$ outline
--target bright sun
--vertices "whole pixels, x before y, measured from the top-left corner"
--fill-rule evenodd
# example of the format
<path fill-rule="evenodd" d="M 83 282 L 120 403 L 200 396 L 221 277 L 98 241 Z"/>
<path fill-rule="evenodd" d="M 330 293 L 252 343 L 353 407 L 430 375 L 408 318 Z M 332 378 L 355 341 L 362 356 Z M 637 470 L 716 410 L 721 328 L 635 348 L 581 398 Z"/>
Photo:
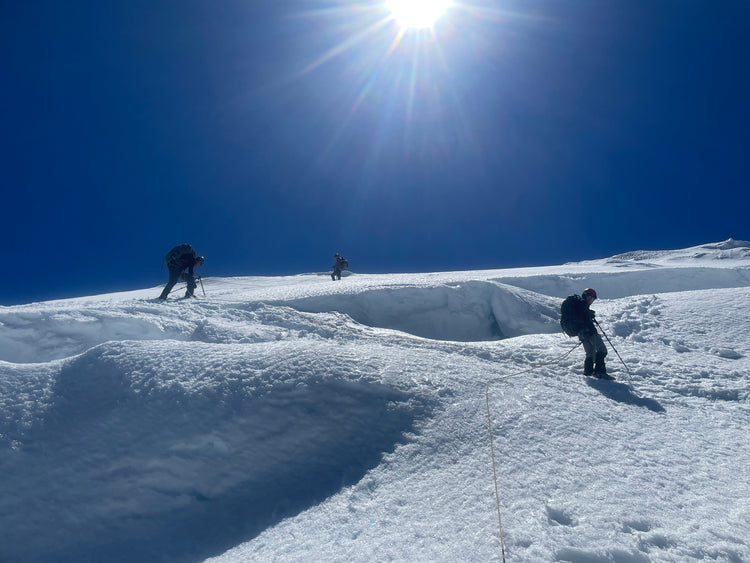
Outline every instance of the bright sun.
<path fill-rule="evenodd" d="M 403 28 L 424 28 L 431 27 L 434 23 L 445 11 L 452 2 L 449 0 L 386 0 L 386 5 L 390 10 L 395 18 Z"/>

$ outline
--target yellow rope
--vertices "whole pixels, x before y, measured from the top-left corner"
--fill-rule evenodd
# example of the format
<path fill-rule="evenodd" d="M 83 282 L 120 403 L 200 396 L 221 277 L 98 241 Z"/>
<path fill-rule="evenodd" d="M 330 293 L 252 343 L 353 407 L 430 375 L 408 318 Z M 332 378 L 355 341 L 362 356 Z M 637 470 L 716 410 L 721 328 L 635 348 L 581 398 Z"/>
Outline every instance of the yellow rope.
<path fill-rule="evenodd" d="M 490 441 L 491 455 L 497 512 L 502 561 L 506 563 L 504 538 L 503 535 L 498 482 L 494 446 L 494 438 L 492 428 L 491 415 L 489 401 L 489 387 L 490 383 L 510 378 L 526 373 L 543 366 L 558 363 L 572 353 L 581 343 L 579 342 L 576 346 L 561 356 L 551 361 L 536 365 L 531 368 L 505 376 L 488 380 L 485 385 L 485 393 L 487 414 L 488 430 Z"/>
<path fill-rule="evenodd" d="M 506 563 L 504 541 L 502 529 L 499 494 L 494 448 L 494 440 L 492 432 L 492 428 L 490 415 L 489 398 L 489 380 L 486 384 L 486 401 L 488 417 L 488 428 L 490 440 L 492 465 L 494 482 L 496 503 L 498 520 L 500 542 L 501 544 L 502 562 Z"/>

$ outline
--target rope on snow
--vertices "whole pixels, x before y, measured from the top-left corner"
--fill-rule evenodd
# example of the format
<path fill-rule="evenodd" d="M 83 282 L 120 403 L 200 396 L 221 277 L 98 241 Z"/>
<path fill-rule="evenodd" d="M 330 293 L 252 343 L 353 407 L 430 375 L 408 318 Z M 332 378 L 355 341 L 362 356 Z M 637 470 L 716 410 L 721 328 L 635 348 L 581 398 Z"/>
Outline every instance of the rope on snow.
<path fill-rule="evenodd" d="M 498 483 L 494 447 L 494 439 L 492 431 L 492 427 L 489 400 L 489 387 L 490 383 L 506 379 L 527 373 L 540 367 L 559 363 L 574 351 L 581 343 L 580 341 L 577 345 L 561 356 L 550 361 L 535 365 L 528 369 L 517 372 L 501 377 L 488 380 L 485 385 L 485 392 L 487 415 L 488 431 L 490 442 L 492 464 L 496 506 L 497 510 L 499 535 L 501 548 L 502 559 L 503 563 L 506 563 L 504 539 L 503 537 Z"/>

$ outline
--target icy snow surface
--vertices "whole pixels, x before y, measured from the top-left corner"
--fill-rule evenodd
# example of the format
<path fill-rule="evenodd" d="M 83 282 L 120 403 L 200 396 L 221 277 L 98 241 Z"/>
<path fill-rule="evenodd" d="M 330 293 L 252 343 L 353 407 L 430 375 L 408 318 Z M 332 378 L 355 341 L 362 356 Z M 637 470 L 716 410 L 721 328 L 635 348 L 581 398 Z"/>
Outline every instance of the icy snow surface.
<path fill-rule="evenodd" d="M 326 273 L 282 277 L 206 278 L 196 300 L 155 301 L 160 288 L 0 308 L 0 561 L 49 562 L 441 561 L 500 561 L 502 557 L 487 413 L 489 403 L 506 561 L 616 562 L 750 561 L 750 242 L 730 240 L 683 250 L 627 253 L 603 260 L 528 269 L 389 275 L 348 275 L 334 283 Z M 611 350 L 607 363 L 617 382 L 601 382 L 580 376 L 584 352 L 558 330 L 559 305 L 562 297 L 590 286 L 598 291 L 597 318 L 626 365 Z"/>

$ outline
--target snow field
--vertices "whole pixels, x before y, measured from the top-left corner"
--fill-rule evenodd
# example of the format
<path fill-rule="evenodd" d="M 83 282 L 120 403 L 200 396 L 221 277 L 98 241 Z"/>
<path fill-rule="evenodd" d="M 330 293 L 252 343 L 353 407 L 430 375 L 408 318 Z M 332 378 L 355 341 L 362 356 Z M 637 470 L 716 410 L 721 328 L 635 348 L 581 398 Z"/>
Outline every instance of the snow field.
<path fill-rule="evenodd" d="M 524 270 L 390 275 L 350 275 L 339 283 L 315 274 L 277 278 L 205 278 L 206 299 L 157 303 L 158 289 L 0 308 L 0 548 L 0 561 L 383 561 L 498 561 L 500 549 L 485 394 L 487 384 L 507 560 L 597 562 L 750 561 L 750 450 L 746 436 L 750 417 L 750 286 L 745 244 L 735 241 L 681 251 L 625 255 L 598 262 Z M 556 327 L 560 297 L 588 286 L 598 288 L 597 318 L 629 368 L 611 351 L 607 362 L 617 382 L 596 381 L 580 376 L 584 352 L 565 336 Z"/>

